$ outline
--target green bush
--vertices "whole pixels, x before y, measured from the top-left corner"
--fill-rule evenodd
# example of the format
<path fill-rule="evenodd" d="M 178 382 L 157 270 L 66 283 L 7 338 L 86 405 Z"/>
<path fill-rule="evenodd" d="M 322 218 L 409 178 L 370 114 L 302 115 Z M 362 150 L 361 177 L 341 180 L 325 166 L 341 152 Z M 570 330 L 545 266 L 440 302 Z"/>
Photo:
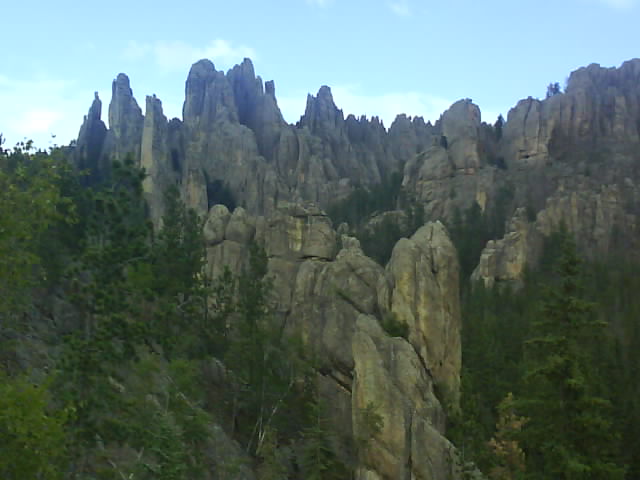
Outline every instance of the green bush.
<path fill-rule="evenodd" d="M 398 316 L 394 313 L 387 313 L 383 318 L 382 326 L 386 333 L 393 337 L 400 337 L 408 340 L 409 331 L 409 327 L 407 323 L 398 319 Z"/>

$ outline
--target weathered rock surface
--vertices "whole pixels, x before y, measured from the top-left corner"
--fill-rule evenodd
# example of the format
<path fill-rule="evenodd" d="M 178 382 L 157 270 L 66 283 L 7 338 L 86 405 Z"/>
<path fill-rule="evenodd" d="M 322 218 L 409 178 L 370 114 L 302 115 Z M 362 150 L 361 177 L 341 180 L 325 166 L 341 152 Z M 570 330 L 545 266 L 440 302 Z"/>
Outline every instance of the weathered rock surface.
<path fill-rule="evenodd" d="M 418 353 L 443 395 L 443 399 L 456 409 L 458 402 L 461 362 L 460 349 L 460 318 L 458 285 L 459 279 L 459 270 L 456 250 L 451 242 L 443 225 L 439 221 L 422 226 L 410 239 L 401 239 L 394 248 L 387 269 L 388 283 L 381 286 L 379 293 L 384 310 L 396 315 L 399 321 L 407 323 L 409 327 L 409 341 Z"/>
<path fill-rule="evenodd" d="M 628 258 L 637 259 L 639 243 L 638 228 L 639 222 L 638 209 L 632 207 L 638 204 L 638 191 L 632 183 L 626 182 L 626 188 L 622 188 L 617 185 L 594 185 L 585 179 L 577 178 L 561 184 L 555 194 L 548 198 L 545 208 L 538 213 L 535 220 L 529 221 L 523 208 L 517 210 L 510 222 L 505 236 L 501 239 L 489 242 L 482 253 L 479 264 L 472 274 L 472 280 L 481 281 L 487 286 L 503 282 L 516 287 L 520 285 L 526 267 L 535 267 L 542 252 L 545 238 L 564 227 L 572 235 L 581 251 L 593 258 L 603 258 L 612 253 L 625 251 Z"/>
<path fill-rule="evenodd" d="M 146 98 L 146 113 L 143 126 L 140 165 L 145 169 L 147 176 L 142 183 L 146 199 L 149 205 L 151 217 L 154 224 L 158 225 L 164 212 L 164 198 L 169 187 L 178 187 L 179 166 L 172 157 L 171 145 L 173 138 L 169 123 L 163 112 L 161 102 L 155 95 Z"/>
<path fill-rule="evenodd" d="M 110 169 L 110 160 L 103 153 L 104 144 L 107 133 L 107 127 L 101 119 L 102 103 L 96 91 L 94 99 L 88 113 L 85 117 L 79 132 L 76 147 L 73 153 L 73 160 L 79 169 L 89 171 L 90 178 L 94 179 L 98 179 L 105 175 Z"/>
<path fill-rule="evenodd" d="M 265 83 L 255 73 L 251 61 L 246 59 L 226 73 L 217 70 L 210 60 L 201 60 L 191 67 L 186 83 L 182 120 L 172 119 L 166 132 L 162 125 L 166 122 L 159 113 L 159 99 L 146 107 L 154 119 L 144 118 L 133 96 L 128 77 L 122 73 L 114 80 L 109 115 L 110 128 L 102 136 L 85 132 L 79 137 L 78 146 L 97 152 L 105 158 L 122 158 L 130 153 L 155 176 L 147 185 L 149 192 L 177 182 L 186 201 L 203 215 L 219 200 L 216 195 L 219 185 L 223 185 L 234 195 L 236 203 L 253 213 L 270 213 L 282 202 L 312 201 L 323 206 L 348 194 L 355 184 L 368 185 L 380 182 L 382 177 L 397 169 L 430 142 L 433 128 L 418 117 L 412 120 L 402 117 L 388 134 L 380 119 L 349 116 L 345 118 L 335 104 L 329 87 L 322 86 L 316 96 L 309 95 L 305 113 L 296 126 L 286 124 L 278 107 L 273 80 Z M 163 208 L 155 199 L 152 208 L 159 215 Z"/>
<path fill-rule="evenodd" d="M 543 238 L 533 222 L 528 222 L 525 209 L 521 208 L 516 211 L 507 228 L 505 236 L 501 239 L 489 241 L 483 251 L 478 265 L 470 278 L 474 281 L 482 281 L 486 287 L 491 287 L 497 283 L 506 283 L 516 287 L 520 286 L 526 268 L 534 266 L 543 248 Z"/>
<path fill-rule="evenodd" d="M 343 235 L 339 240 L 326 216 L 315 207 L 291 204 L 265 217 L 255 217 L 238 207 L 231 213 L 220 204 L 211 209 L 205 227 L 210 269 L 215 275 L 226 265 L 238 273 L 246 261 L 249 243 L 254 240 L 264 245 L 276 295 L 277 306 L 290 332 L 297 332 L 320 363 L 319 391 L 332 406 L 331 424 L 337 433 L 338 451 L 350 461 L 358 460 L 360 479 L 366 474 L 389 480 L 413 474 L 416 478 L 450 478 L 454 449 L 444 437 L 445 416 L 441 400 L 435 395 L 435 385 L 447 393 L 446 402 L 457 402 L 460 368 L 459 312 L 457 259 L 444 229 L 440 223 L 426 225 L 410 239 L 400 242 L 386 271 L 362 253 L 357 240 Z M 386 425 L 366 446 L 353 442 L 362 426 L 362 410 L 371 401 Z M 380 326 L 384 312 L 395 312 L 406 316 L 410 326 L 409 340 L 389 337 Z M 406 295 L 432 288 L 431 293 L 424 292 L 415 302 Z M 406 262 L 412 264 L 410 271 L 400 272 Z"/>
<path fill-rule="evenodd" d="M 530 98 L 521 101 L 509 113 L 504 130 L 503 155 L 510 165 L 518 167 L 537 166 L 558 160 L 577 157 L 576 153 L 590 157 L 621 150 L 629 152 L 636 148 L 640 142 L 640 132 L 637 125 L 640 114 L 640 59 L 624 62 L 620 68 L 603 68 L 595 64 L 577 70 L 570 75 L 565 93 L 553 96 L 542 101 Z"/>
<path fill-rule="evenodd" d="M 425 145 L 424 139 L 420 144 L 425 147 L 404 164 L 403 187 L 416 199 L 424 205 L 427 218 L 434 219 L 450 219 L 456 209 L 463 211 L 476 202 L 480 203 L 483 211 L 487 205 L 492 205 L 486 198 L 493 198 L 505 180 L 504 172 L 489 164 L 490 157 L 497 148 L 496 141 L 493 134 L 488 135 L 480 121 L 480 109 L 467 98 L 455 103 L 443 114 L 434 127 L 428 128 L 430 143 Z"/>
<path fill-rule="evenodd" d="M 480 127 L 481 125 L 481 115 L 479 107 L 471 102 L 468 98 L 454 103 L 442 116 L 440 120 L 441 124 L 442 135 L 445 140 L 450 159 L 455 169 L 471 173 L 481 165 L 478 149 Z"/>
<path fill-rule="evenodd" d="M 356 321 L 356 331 L 353 337 L 353 351 L 355 367 L 352 397 L 353 407 L 353 426 L 355 438 L 362 437 L 367 418 L 362 416 L 368 405 L 372 405 L 383 420 L 383 426 L 380 432 L 367 441 L 361 453 L 361 466 L 357 472 L 357 478 L 374 478 L 387 479 L 410 478 L 456 478 L 455 448 L 443 437 L 445 417 L 440 404 L 433 394 L 433 384 L 419 356 L 408 342 L 400 338 L 390 338 L 382 329 L 376 319 L 362 314 Z"/>
<path fill-rule="evenodd" d="M 107 140 L 107 149 L 114 159 L 123 160 L 127 155 L 131 155 L 134 160 L 140 158 L 144 118 L 141 110 L 133 96 L 129 78 L 121 72 L 112 83 L 112 98 L 109 107 L 108 119 L 109 123 L 109 130 Z"/>

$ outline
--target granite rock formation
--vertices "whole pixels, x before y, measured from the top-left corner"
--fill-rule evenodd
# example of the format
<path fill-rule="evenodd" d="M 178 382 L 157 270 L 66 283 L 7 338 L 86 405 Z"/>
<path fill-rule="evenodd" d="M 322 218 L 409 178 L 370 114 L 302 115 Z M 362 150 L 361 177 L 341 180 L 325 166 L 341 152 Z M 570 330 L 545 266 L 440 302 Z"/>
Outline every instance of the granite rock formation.
<path fill-rule="evenodd" d="M 215 276 L 223 264 L 238 272 L 243 268 L 250 242 L 255 240 L 264 245 L 279 311 L 288 329 L 301 335 L 304 342 L 320 361 L 319 372 L 320 391 L 332 408 L 332 426 L 338 434 L 339 450 L 350 462 L 357 461 L 358 478 L 396 479 L 411 475 L 417 478 L 454 478 L 456 449 L 444 438 L 446 417 L 443 403 L 454 409 L 458 400 L 460 368 L 460 314 L 458 294 L 458 267 L 454 249 L 442 224 L 428 223 L 411 238 L 399 242 L 386 269 L 364 255 L 355 239 L 337 235 L 327 217 L 315 206 L 290 205 L 265 216 L 253 216 L 238 207 L 232 213 L 219 204 L 211 209 L 205 227 L 210 268 Z M 361 420 L 361 412 L 371 402 L 384 420 L 384 428 L 365 446 L 354 446 Z M 408 339 L 390 337 L 381 326 L 384 314 L 395 313 L 409 325 Z M 413 300 L 409 293 L 421 290 L 424 294 Z M 445 396 L 437 398 L 436 389 Z"/>
<path fill-rule="evenodd" d="M 273 81 L 263 83 L 248 59 L 224 74 L 206 59 L 193 65 L 187 79 L 182 119 L 166 119 L 159 98 L 147 96 L 144 117 L 137 105 L 126 76 L 119 74 L 114 82 L 108 129 L 101 119 L 101 101 L 96 97 L 80 130 L 74 157 L 78 167 L 92 169 L 92 182 L 108 174 L 111 159 L 130 155 L 149 172 L 144 187 L 155 224 L 161 223 L 164 190 L 176 184 L 185 202 L 204 216 L 209 273 L 216 277 L 226 265 L 235 273 L 242 270 L 252 240 L 264 245 L 274 286 L 277 310 L 290 332 L 297 332 L 320 361 L 318 382 L 322 396 L 332 404 L 332 426 L 337 433 L 337 451 L 357 466 L 357 479 L 457 478 L 455 450 L 444 436 L 445 412 L 457 409 L 460 367 L 460 321 L 457 255 L 442 223 L 477 202 L 482 213 L 504 224 L 505 236 L 489 242 L 472 277 L 488 285 L 520 282 L 524 271 L 538 261 L 546 237 L 563 225 L 575 236 L 583 252 L 594 257 L 622 250 L 637 258 L 640 201 L 640 58 L 611 69 L 592 64 L 571 74 L 564 92 L 545 99 L 526 98 L 511 109 L 501 130 L 482 122 L 479 107 L 468 98 L 454 103 L 434 124 L 400 114 L 387 130 L 378 118 L 347 116 L 335 105 L 329 86 L 308 97 L 305 111 L 297 125 L 286 124 L 279 109 Z M 368 258 L 344 225 L 336 229 L 322 210 L 352 192 L 357 185 L 367 188 L 394 172 L 402 171 L 402 194 L 422 207 L 429 222 L 409 238 L 398 241 L 385 267 Z M 372 402 L 384 420 L 384 427 L 365 447 L 353 445 L 362 426 L 359 411 Z M 389 315 L 408 325 L 407 339 L 390 337 L 382 326 Z M 401 214 L 375 211 L 368 222 Z"/>

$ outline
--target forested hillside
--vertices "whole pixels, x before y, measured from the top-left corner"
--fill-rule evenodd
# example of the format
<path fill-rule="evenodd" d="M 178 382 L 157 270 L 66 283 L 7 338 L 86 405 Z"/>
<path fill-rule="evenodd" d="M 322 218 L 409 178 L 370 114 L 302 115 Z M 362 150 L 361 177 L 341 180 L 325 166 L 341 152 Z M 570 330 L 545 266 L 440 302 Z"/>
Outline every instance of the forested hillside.
<path fill-rule="evenodd" d="M 324 420 L 326 406 L 319 401 L 312 378 L 313 359 L 301 352 L 297 339 L 284 336 L 282 326 L 272 318 L 271 287 L 266 274 L 266 258 L 260 246 L 254 244 L 246 270 L 236 278 L 227 271 L 219 278 L 206 277 L 202 220 L 181 203 L 175 190 L 167 190 L 167 208 L 160 231 L 153 233 L 142 194 L 143 172 L 128 162 L 114 163 L 111 175 L 92 187 L 83 186 L 87 174 L 74 171 L 64 159 L 65 151 L 33 152 L 28 144 L 2 153 L 0 160 L 0 244 L 1 334 L 0 475 L 1 479 L 108 478 L 190 479 L 195 478 L 253 478 L 254 466 L 262 479 L 295 475 L 304 478 L 343 478 L 348 469 L 330 449 L 331 434 Z M 367 410 L 373 433 L 380 421 L 373 410 Z"/>
<path fill-rule="evenodd" d="M 546 99 L 525 98 L 494 124 L 482 122 L 479 108 L 469 99 L 457 100 L 434 124 L 400 114 L 387 130 L 378 118 L 343 116 L 326 85 L 308 97 L 305 113 L 296 125 L 285 123 L 277 103 L 274 84 L 256 76 L 250 59 L 224 73 L 204 59 L 193 65 L 186 81 L 183 119 L 166 119 L 157 96 L 147 96 L 144 116 L 123 73 L 115 77 L 107 127 L 97 93 L 75 143 L 41 152 L 29 142 L 0 147 L 0 479 L 119 479 L 202 480 L 350 479 L 360 480 L 565 479 L 632 479 L 640 477 L 640 419 L 638 415 L 640 340 L 638 277 L 640 235 L 640 59 L 607 69 L 594 64 L 571 73 L 564 90 L 551 83 Z"/>

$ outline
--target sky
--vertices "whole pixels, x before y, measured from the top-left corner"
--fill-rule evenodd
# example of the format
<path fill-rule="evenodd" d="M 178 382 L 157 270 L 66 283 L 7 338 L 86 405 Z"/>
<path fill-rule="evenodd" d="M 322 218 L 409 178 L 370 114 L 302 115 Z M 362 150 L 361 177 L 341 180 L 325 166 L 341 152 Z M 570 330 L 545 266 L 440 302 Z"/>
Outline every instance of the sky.
<path fill-rule="evenodd" d="M 460 98 L 470 98 L 481 108 L 483 121 L 494 122 L 499 113 L 505 115 L 522 97 L 543 97 L 550 82 L 563 84 L 571 71 L 594 62 L 610 68 L 640 55 L 640 0 L 454 0 L 442 1 L 420 0 L 182 0 L 152 0 L 94 2 L 71 0 L 7 0 L 2 6 L 0 73 L 0 129 L 9 147 L 24 139 L 33 139 L 40 148 L 66 144 L 75 137 L 97 90 L 103 103 L 103 119 L 106 123 L 112 80 L 122 71 L 130 77 L 133 93 L 144 112 L 146 95 L 156 94 L 162 101 L 166 116 L 181 118 L 185 82 L 190 66 L 202 57 L 211 59 L 218 70 L 227 70 L 249 56 L 262 80 L 275 80 L 277 101 L 286 120 L 293 123 L 304 113 L 307 93 L 315 94 L 321 85 L 330 85 L 337 105 L 346 114 L 380 116 L 388 128 L 399 112 L 435 121 L 445 109 Z"/>

